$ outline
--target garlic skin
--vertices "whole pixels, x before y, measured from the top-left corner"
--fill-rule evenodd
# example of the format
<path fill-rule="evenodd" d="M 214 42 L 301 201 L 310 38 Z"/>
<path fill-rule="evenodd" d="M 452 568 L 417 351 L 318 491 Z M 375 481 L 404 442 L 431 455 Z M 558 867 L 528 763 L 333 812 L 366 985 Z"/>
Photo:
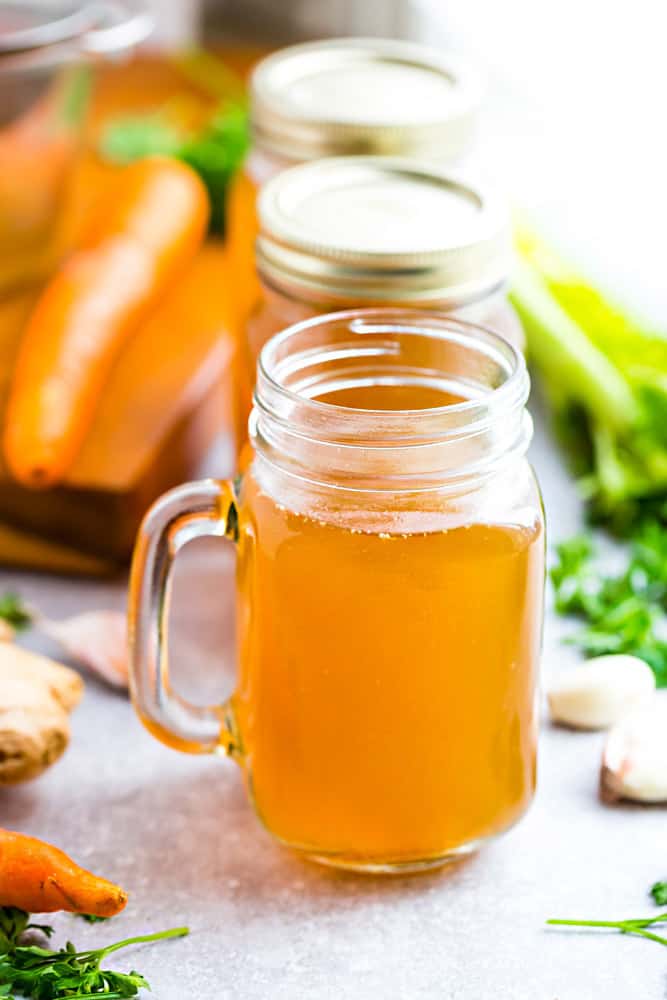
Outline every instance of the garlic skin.
<path fill-rule="evenodd" d="M 644 661 L 631 655 L 614 654 L 592 658 L 582 665 L 566 672 L 552 684 L 547 693 L 547 698 L 551 717 L 556 722 L 576 729 L 589 730 L 606 729 L 649 700 L 655 691 L 655 679 L 652 671 Z"/>
<path fill-rule="evenodd" d="M 54 621 L 39 615 L 34 616 L 34 624 L 40 631 L 58 643 L 69 657 L 90 670 L 111 686 L 123 689 L 128 688 L 127 621 L 124 613 L 110 610 L 84 612 L 67 619 Z"/>
<path fill-rule="evenodd" d="M 612 802 L 624 799 L 645 803 L 667 802 L 667 700 L 657 696 L 649 704 L 626 717 L 609 732 L 603 754 L 600 778 L 600 794 L 603 801 Z"/>

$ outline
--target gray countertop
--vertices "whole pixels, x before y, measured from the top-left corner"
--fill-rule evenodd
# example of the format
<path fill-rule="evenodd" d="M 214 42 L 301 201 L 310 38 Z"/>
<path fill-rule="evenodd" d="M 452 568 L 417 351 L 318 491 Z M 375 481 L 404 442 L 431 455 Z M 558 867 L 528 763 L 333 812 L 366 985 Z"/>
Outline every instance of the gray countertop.
<path fill-rule="evenodd" d="M 596 788 L 602 737 L 542 727 L 538 794 L 530 813 L 514 830 L 465 862 L 432 875 L 386 879 L 340 874 L 302 862 L 272 842 L 251 813 L 236 766 L 227 760 L 185 757 L 158 744 L 142 729 L 125 698 L 89 680 L 84 701 L 73 717 L 73 743 L 65 758 L 35 783 L 0 792 L 0 822 L 58 843 L 82 863 L 126 886 L 132 897 L 125 913 L 110 924 L 89 926 L 68 916 L 54 918 L 60 936 L 91 943 L 187 922 L 191 937 L 117 956 L 118 967 L 137 967 L 152 983 L 156 1000 L 421 1000 L 663 1000 L 667 995 L 667 952 L 654 943 L 613 934 L 552 932 L 543 925 L 548 916 L 604 918 L 650 912 L 647 887 L 667 872 L 667 809 L 601 805 Z M 652 94 L 657 122 L 665 87 L 646 87 L 641 73 L 618 73 L 618 53 L 595 26 L 595 46 L 587 40 L 578 62 L 571 16 L 539 20 L 550 38 L 560 23 L 560 40 L 553 41 L 552 70 L 541 74 L 555 92 L 550 115 L 539 107 L 517 124 L 512 88 L 533 94 L 538 56 L 514 18 L 497 8 L 516 49 L 511 56 L 493 32 L 487 32 L 489 53 L 518 75 L 512 86 L 494 81 L 490 114 L 515 190 L 525 205 L 530 191 L 567 246 L 579 247 L 578 233 L 596 235 L 580 252 L 617 291 L 638 290 L 645 304 L 665 308 L 663 230 L 655 224 L 656 205 L 664 204 L 664 150 L 655 135 L 649 152 L 646 101 Z M 176 659 L 213 694 L 233 685 L 230 651 L 231 553 L 223 544 L 213 550 L 195 542 L 184 558 L 174 603 L 184 593 Z M 13 586 L 47 613 L 59 616 L 80 609 L 124 605 L 124 586 L 2 572 L 0 587 Z M 539 420 L 532 456 L 544 489 L 551 542 L 577 528 L 581 510 L 571 485 Z M 574 654 L 558 642 L 564 625 L 549 615 L 545 634 L 544 675 L 575 662 Z M 198 596 L 214 587 L 219 589 L 221 613 L 217 622 L 203 621 Z M 635 168 L 638 143 L 643 143 L 642 180 L 627 197 L 617 197 Z M 526 80 L 518 79 L 519 54 L 534 53 Z M 627 101 L 612 100 L 602 91 L 616 80 Z M 598 63 L 607 51 L 607 72 L 592 71 L 591 50 Z M 480 18 L 473 4 L 470 15 L 477 38 Z M 629 99 L 633 77 L 641 106 Z M 626 128 L 636 141 L 617 141 Z M 567 74 L 561 71 L 564 50 L 568 52 Z M 645 65 L 665 68 L 657 57 Z M 664 35 L 655 32 L 656 53 Z"/>
<path fill-rule="evenodd" d="M 601 805 L 596 794 L 602 737 L 542 727 L 538 798 L 527 817 L 511 832 L 466 861 L 435 874 L 387 879 L 340 874 L 300 861 L 271 841 L 250 812 L 236 765 L 224 760 L 183 756 L 156 743 L 140 726 L 125 698 L 89 680 L 85 699 L 73 718 L 73 745 L 62 760 L 37 782 L 0 792 L 0 822 L 58 843 L 82 863 L 126 886 L 132 897 L 125 913 L 108 925 L 89 926 L 66 915 L 55 918 L 59 933 L 90 943 L 185 923 L 193 930 L 188 939 L 154 945 L 117 958 L 118 967 L 137 967 L 152 983 L 156 1000 L 203 998 L 258 1000 L 370 1000 L 597 1000 L 658 1000 L 667 996 L 667 953 L 651 942 L 605 933 L 558 933 L 543 926 L 547 916 L 604 918 L 635 915 L 652 910 L 646 887 L 667 873 L 667 813 L 659 808 Z M 213 693 L 233 684 L 230 658 L 231 552 L 222 542 L 212 549 L 194 542 L 180 572 L 174 604 L 187 592 L 175 630 L 179 661 Z M 46 612 L 61 616 L 77 609 L 124 605 L 124 584 L 95 583 L 4 572 L 0 584 L 16 588 Z M 580 510 L 572 487 L 539 421 L 532 456 L 543 486 L 552 538 L 570 533 L 579 523 Z M 543 664 L 546 675 L 575 657 L 558 643 L 562 624 L 548 618 Z M 202 622 L 198 594 L 219 587 L 222 614 L 217 622 Z"/>

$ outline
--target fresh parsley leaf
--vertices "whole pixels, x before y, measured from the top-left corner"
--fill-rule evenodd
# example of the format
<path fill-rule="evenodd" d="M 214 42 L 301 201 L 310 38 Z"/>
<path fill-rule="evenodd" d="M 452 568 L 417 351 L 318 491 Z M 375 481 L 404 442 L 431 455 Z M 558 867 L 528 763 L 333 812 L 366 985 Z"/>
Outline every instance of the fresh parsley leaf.
<path fill-rule="evenodd" d="M 88 923 L 92 924 L 100 922 L 104 922 L 110 919 L 110 917 L 98 916 L 93 914 L 77 913 L 72 916 L 82 919 Z"/>
<path fill-rule="evenodd" d="M 210 231 L 220 235 L 224 234 L 226 197 L 229 182 L 242 162 L 248 149 L 249 139 L 247 116 L 242 108 L 233 106 L 217 112 L 205 130 L 182 147 L 178 155 L 200 175 L 207 188 L 211 204 Z"/>
<path fill-rule="evenodd" d="M 639 523 L 623 551 L 624 564 L 619 571 L 610 572 L 599 558 L 591 537 L 578 535 L 556 547 L 557 560 L 550 573 L 555 592 L 555 604 L 557 612 L 578 617 L 583 623 L 583 628 L 567 639 L 591 656 L 613 653 L 629 653 L 644 659 L 652 669 L 659 687 L 667 687 L 667 532 L 658 521 L 648 520 Z"/>
<path fill-rule="evenodd" d="M 32 617 L 19 596 L 15 592 L 8 591 L 0 596 L 0 619 L 4 620 L 14 628 L 18 630 L 24 629 L 30 625 Z"/>
<path fill-rule="evenodd" d="M 658 881 L 651 887 L 650 892 L 657 906 L 663 906 L 667 905 L 667 881 Z"/>
<path fill-rule="evenodd" d="M 0 908 L 0 997 L 11 997 L 15 994 L 34 1000 L 57 1000 L 61 998 L 103 996 L 110 1000 L 119 1000 L 136 996 L 140 989 L 150 989 L 148 982 L 137 972 L 123 973 L 100 968 L 107 955 L 132 945 L 188 935 L 188 929 L 184 927 L 126 939 L 99 949 L 78 952 L 70 941 L 59 951 L 22 943 L 24 933 L 31 928 L 43 930 L 49 937 L 53 928 L 30 924 L 29 914 L 14 908 Z"/>
<path fill-rule="evenodd" d="M 170 120 L 168 106 L 165 110 L 149 115 L 124 116 L 108 122 L 102 133 L 99 148 L 103 157 L 117 164 L 126 164 L 149 155 L 169 155 L 183 160 L 199 174 L 207 189 L 211 203 L 210 232 L 220 235 L 224 234 L 226 197 L 230 180 L 243 161 L 249 145 L 249 132 L 247 114 L 239 105 L 224 103 L 198 132 L 190 133 Z"/>

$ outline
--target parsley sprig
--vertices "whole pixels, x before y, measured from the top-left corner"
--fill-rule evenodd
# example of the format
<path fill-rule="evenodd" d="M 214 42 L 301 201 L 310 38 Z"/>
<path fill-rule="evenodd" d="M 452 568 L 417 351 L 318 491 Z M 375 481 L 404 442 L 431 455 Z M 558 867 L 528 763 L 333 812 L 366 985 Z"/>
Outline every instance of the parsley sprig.
<path fill-rule="evenodd" d="M 643 937 L 661 944 L 667 946 L 667 938 L 646 929 L 667 922 L 667 911 L 656 916 L 645 918 L 632 918 L 616 921 L 557 919 L 552 918 L 546 921 L 547 925 L 587 928 L 615 929 L 624 934 L 630 934 Z M 667 904 L 667 882 L 656 882 L 649 890 L 657 906 Z"/>
<path fill-rule="evenodd" d="M 70 941 L 63 949 L 56 951 L 27 942 L 24 934 L 32 928 L 50 937 L 54 930 L 49 926 L 30 923 L 30 915 L 16 908 L 0 908 L 0 997 L 13 999 L 15 995 L 38 1000 L 58 1000 L 62 998 L 88 998 L 103 996 L 108 1000 L 118 1000 L 136 996 L 140 989 L 150 989 L 148 982 L 137 972 L 123 973 L 101 968 L 102 963 L 108 955 L 132 945 L 185 936 L 190 932 L 185 926 L 151 934 L 130 937 L 99 949 L 77 951 Z"/>
<path fill-rule="evenodd" d="M 667 921 L 667 912 L 647 918 L 634 918 L 616 921 L 581 920 L 563 919 L 547 919 L 547 925 L 615 929 L 624 934 L 635 934 L 667 946 L 667 937 L 656 934 L 646 929 L 647 928 Z"/>
<path fill-rule="evenodd" d="M 100 152 L 105 159 L 116 164 L 123 165 L 145 156 L 160 154 L 176 157 L 184 161 L 199 174 L 207 189 L 211 204 L 210 232 L 222 236 L 225 230 L 225 211 L 227 190 L 232 177 L 243 161 L 249 142 L 247 114 L 242 106 L 221 104 L 202 129 L 194 133 L 189 132 L 171 118 L 168 108 L 146 115 L 123 116 L 107 123 L 100 140 Z"/>
<path fill-rule="evenodd" d="M 575 615 L 584 622 L 584 627 L 567 640 L 578 646 L 588 655 L 595 656 L 610 653 L 630 653 L 644 659 L 653 670 L 659 687 L 667 687 L 667 531 L 657 521 L 650 520 L 638 524 L 626 550 L 622 570 L 610 573 L 599 557 L 590 536 L 577 536 L 557 546 L 557 562 L 551 570 L 551 578 L 554 585 L 556 609 L 559 613 Z"/>
<path fill-rule="evenodd" d="M 667 881 L 659 881 L 654 883 L 650 890 L 650 894 L 658 906 L 662 906 L 667 905 Z"/>
<path fill-rule="evenodd" d="M 23 602 L 19 595 L 11 591 L 7 591 L 0 596 L 0 619 L 4 620 L 15 629 L 19 631 L 29 626 L 32 620 L 32 616 L 30 612 Z"/>

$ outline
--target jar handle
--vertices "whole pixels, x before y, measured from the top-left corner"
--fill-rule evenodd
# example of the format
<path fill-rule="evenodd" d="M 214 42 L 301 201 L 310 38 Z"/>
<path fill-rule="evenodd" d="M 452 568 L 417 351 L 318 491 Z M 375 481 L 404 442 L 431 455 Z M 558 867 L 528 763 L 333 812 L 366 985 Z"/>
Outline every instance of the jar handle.
<path fill-rule="evenodd" d="M 91 4 L 91 11 L 99 23 L 98 27 L 90 28 L 80 39 L 81 50 L 88 55 L 105 55 L 128 49 L 144 41 L 151 33 L 155 25 L 155 19 L 149 4 L 143 0 L 103 0 Z"/>
<path fill-rule="evenodd" d="M 182 485 L 165 494 L 150 508 L 139 530 L 131 570 L 129 594 L 129 668 L 131 692 L 136 711 L 149 732 L 168 745 L 188 753 L 233 753 L 238 745 L 234 730 L 233 715 L 228 702 L 222 705 L 201 707 L 192 704 L 172 689 L 169 671 L 168 628 L 172 572 L 175 559 L 181 548 L 194 538 L 205 536 L 225 537 L 234 542 L 238 541 L 238 516 L 233 484 L 211 479 Z"/>

